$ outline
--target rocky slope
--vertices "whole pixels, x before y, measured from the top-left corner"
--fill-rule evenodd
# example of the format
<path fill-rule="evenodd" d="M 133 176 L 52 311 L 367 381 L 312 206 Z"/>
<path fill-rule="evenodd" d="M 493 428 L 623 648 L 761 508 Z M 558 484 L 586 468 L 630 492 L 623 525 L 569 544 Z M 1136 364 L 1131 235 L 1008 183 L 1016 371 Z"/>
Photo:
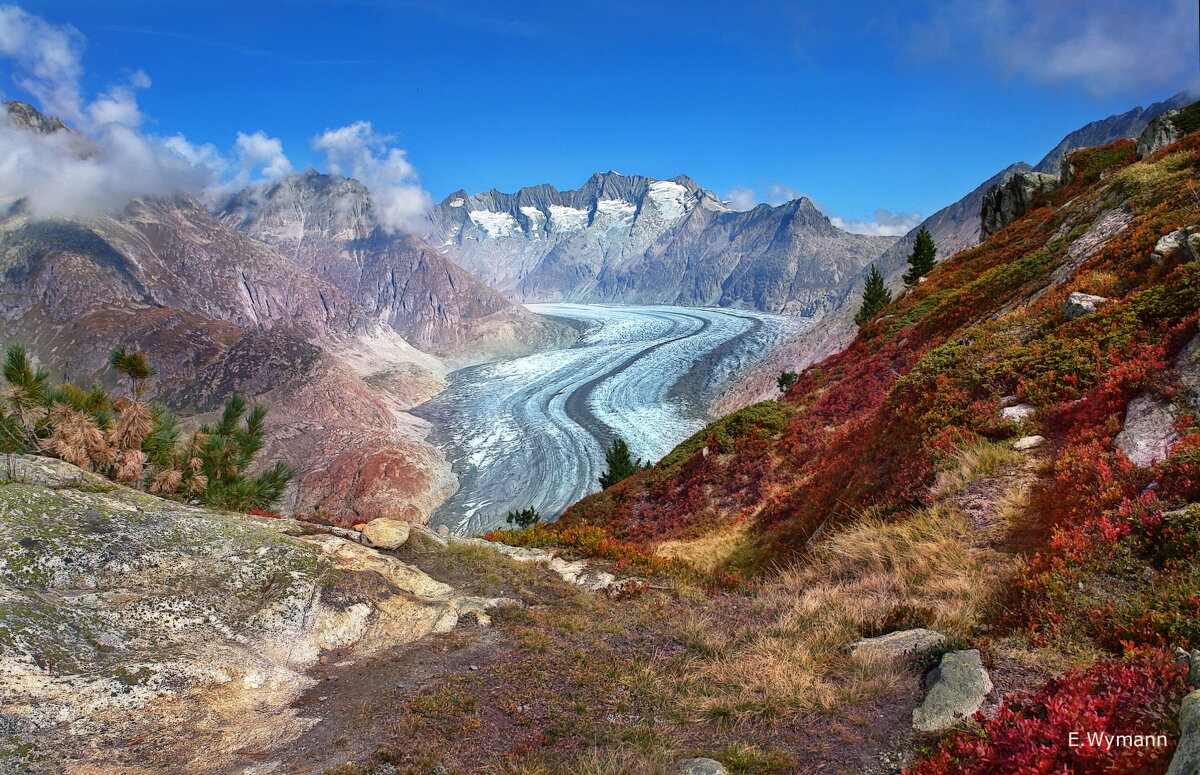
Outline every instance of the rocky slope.
<path fill-rule="evenodd" d="M 1068 134 L 1034 168 L 1024 162 L 1015 162 L 985 181 L 958 201 L 934 213 L 884 251 L 874 264 L 884 275 L 894 293 L 902 288 L 901 277 L 907 269 L 907 256 L 911 253 L 917 231 L 928 228 L 938 248 L 938 261 L 944 261 L 960 251 L 979 245 L 982 234 L 981 212 L 985 198 L 994 187 L 1009 182 L 1013 177 L 1041 173 L 1058 176 L 1061 164 L 1070 150 L 1107 144 L 1122 139 L 1137 139 L 1155 117 L 1190 104 L 1193 98 L 1183 91 L 1168 100 L 1090 123 Z M 817 324 L 785 343 L 721 395 L 714 404 L 716 411 L 727 412 L 772 395 L 775 379 L 781 371 L 802 369 L 840 350 L 850 342 L 857 328 L 852 319 L 858 308 L 866 275 L 865 268 L 843 286 L 840 295 Z"/>
<path fill-rule="evenodd" d="M 777 207 L 762 205 L 748 212 L 735 212 L 684 175 L 665 181 L 610 172 L 595 174 L 578 190 L 560 191 L 548 185 L 524 188 L 513 194 L 455 192 L 433 210 L 430 241 L 486 283 L 521 301 L 572 301 L 727 306 L 759 309 L 766 312 L 811 315 L 831 307 L 844 284 L 892 243 L 891 239 L 851 234 L 836 228 L 804 197 Z"/>
<path fill-rule="evenodd" d="M 331 531 L 303 523 L 205 511 L 125 489 L 59 461 L 32 457 L 7 459 L 0 489 L 0 538 L 7 548 L 0 560 L 0 688 L 0 771 L 16 773 L 216 773 L 281 771 L 290 746 L 317 720 L 295 702 L 319 682 L 307 672 L 330 657 L 349 665 L 432 633 L 447 632 L 466 616 L 487 625 L 487 609 L 505 601 L 468 595 L 396 558 L 362 545 L 354 531 Z"/>
<path fill-rule="evenodd" d="M 547 342 L 567 337 L 556 325 L 531 314 L 472 277 L 419 237 L 386 232 L 374 217 L 369 191 L 356 180 L 309 171 L 266 186 L 250 188 L 234 196 L 218 208 L 215 216 L 226 225 L 275 248 L 299 268 L 341 290 L 368 316 L 381 322 L 424 351 L 465 361 L 475 361 L 499 354 L 525 353 Z"/>
<path fill-rule="evenodd" d="M 954 622 L 958 638 L 978 650 L 959 723 L 968 726 L 933 743 L 917 738 L 911 775 L 1000 775 L 1023 772 L 1189 772 L 1200 744 L 1195 715 L 1199 634 L 1194 613 L 1200 579 L 1200 284 L 1200 231 L 1193 188 L 1200 163 L 1200 130 L 1144 158 L 1131 139 L 1071 153 L 1069 181 L 1033 199 L 1028 210 L 979 245 L 951 257 L 860 329 L 847 348 L 806 370 L 780 400 L 755 404 L 720 420 L 679 446 L 656 466 L 577 503 L 554 525 L 537 529 L 536 545 L 558 542 L 598 552 L 702 558 L 723 571 L 775 575 L 779 566 L 812 569 L 814 576 L 790 588 L 796 600 L 779 638 L 829 637 L 810 622 L 826 609 L 811 595 L 822 580 L 843 590 L 845 608 L 858 612 L 874 604 L 895 573 L 923 580 L 905 588 L 887 612 L 864 620 L 875 635 Z M 1060 733 L 1084 721 L 1124 734 L 1162 735 L 1155 743 L 1081 750 Z M 937 686 L 962 665 L 963 650 L 955 660 L 929 654 L 925 704 L 942 702 Z M 743 655 L 761 666 L 769 644 Z M 918 590 L 927 580 L 938 589 L 931 596 Z M 925 728 L 926 716 L 913 713 L 914 727 Z M 721 650 L 727 670 L 739 662 Z M 987 680 L 974 668 L 988 662 Z M 956 575 L 973 567 L 970 582 Z"/>

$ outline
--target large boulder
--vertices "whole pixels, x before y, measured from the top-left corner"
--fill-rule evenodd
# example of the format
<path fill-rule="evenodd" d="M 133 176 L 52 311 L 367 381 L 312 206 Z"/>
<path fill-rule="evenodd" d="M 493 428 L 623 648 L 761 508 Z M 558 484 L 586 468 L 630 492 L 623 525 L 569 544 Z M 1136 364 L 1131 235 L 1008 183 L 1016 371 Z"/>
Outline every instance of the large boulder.
<path fill-rule="evenodd" d="M 923 732 L 936 732 L 946 730 L 973 716 L 982 706 L 984 700 L 993 687 L 988 671 L 983 667 L 979 651 L 972 649 L 961 651 L 950 652 L 944 655 L 939 666 L 931 675 L 930 686 L 925 699 L 913 713 L 913 728 Z"/>
<path fill-rule="evenodd" d="M 284 751 L 310 724 L 292 704 L 315 682 L 304 672 L 326 652 L 355 660 L 454 626 L 465 615 L 486 623 L 485 608 L 503 601 L 469 597 L 401 561 L 341 536 L 355 534 L 286 519 L 268 519 L 191 507 L 118 486 L 57 460 L 17 456 L 0 462 L 6 479 L 0 487 L 0 650 L 0 772 L 184 772 L 202 774 L 239 771 L 247 765 L 239 751 Z M 285 771 L 283 761 L 257 760 L 265 771 Z"/>
<path fill-rule="evenodd" d="M 1132 399 L 1127 408 L 1123 428 L 1114 440 L 1114 446 L 1122 452 L 1130 462 L 1139 467 L 1147 467 L 1168 457 L 1171 449 L 1180 437 L 1174 426 L 1177 418 L 1174 406 L 1151 393 L 1143 393 Z"/>
<path fill-rule="evenodd" d="M 886 658 L 898 658 L 919 653 L 945 642 L 947 637 L 941 633 L 927 629 L 917 628 L 908 630 L 896 631 L 877 637 L 861 639 L 848 644 L 847 651 L 856 656 L 874 656 Z"/>
<path fill-rule="evenodd" d="M 1078 292 L 1071 292 L 1063 308 L 1063 315 L 1065 319 L 1070 320 L 1096 314 L 1099 307 L 1112 301 L 1105 297 Z"/>
<path fill-rule="evenodd" d="M 410 525 L 409 521 L 386 518 L 380 518 L 368 522 L 361 531 L 363 537 L 369 545 L 376 548 L 392 550 L 400 548 L 408 541 L 410 534 Z"/>
<path fill-rule="evenodd" d="M 1194 691 L 1186 696 L 1181 705 L 1179 718 L 1180 730 L 1179 742 L 1166 775 L 1195 775 L 1200 772 L 1200 691 Z"/>
<path fill-rule="evenodd" d="M 980 214 L 981 232 L 981 239 L 985 240 L 989 237 L 1014 221 L 1030 209 L 1036 194 L 1044 194 L 1054 190 L 1059 184 L 1058 176 L 1045 173 L 1028 171 L 1015 174 L 1006 180 L 991 187 L 983 197 Z"/>

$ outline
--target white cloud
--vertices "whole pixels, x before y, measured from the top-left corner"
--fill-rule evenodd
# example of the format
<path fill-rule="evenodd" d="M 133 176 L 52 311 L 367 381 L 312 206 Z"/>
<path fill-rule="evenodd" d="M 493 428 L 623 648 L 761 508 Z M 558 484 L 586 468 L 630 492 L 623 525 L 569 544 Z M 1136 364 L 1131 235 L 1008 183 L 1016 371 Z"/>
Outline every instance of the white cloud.
<path fill-rule="evenodd" d="M 14 79 L 19 86 L 37 99 L 44 109 L 68 121 L 78 122 L 82 117 L 79 79 L 81 74 L 80 57 L 84 44 L 84 38 L 75 28 L 68 25 L 56 26 L 13 5 L 2 5 L 0 9 L 0 55 L 11 60 L 17 70 Z"/>
<path fill-rule="evenodd" d="M 313 140 L 313 147 L 325 153 L 327 166 L 331 172 L 356 178 L 370 190 L 375 217 L 385 229 L 392 232 L 412 233 L 422 229 L 433 199 L 420 185 L 416 170 L 407 159 L 405 150 L 392 146 L 393 137 L 376 132 L 370 122 L 360 121 L 348 126 L 327 130 Z"/>
<path fill-rule="evenodd" d="M 799 190 L 775 181 L 771 186 L 768 191 L 766 199 L 769 204 L 776 206 L 798 199 L 804 196 Z"/>
<path fill-rule="evenodd" d="M 908 213 L 892 213 L 885 209 L 880 208 L 875 211 L 874 220 L 868 221 L 835 217 L 830 218 L 831 222 L 839 228 L 853 233 L 877 236 L 901 236 L 907 233 L 920 224 L 923 219 L 922 214 L 918 212 Z"/>
<path fill-rule="evenodd" d="M 757 194 L 754 189 L 743 185 L 739 185 L 730 190 L 726 195 L 725 198 L 732 209 L 739 211 L 746 211 L 754 208 L 758 203 Z"/>
<path fill-rule="evenodd" d="M 72 27 L 54 25 L 15 6 L 0 6 L 0 55 L 10 63 L 14 84 L 30 94 L 46 113 L 61 118 L 84 135 L 68 132 L 39 134 L 9 123 L 6 115 L 0 115 L 0 198 L 24 199 L 35 216 L 55 216 L 121 210 L 133 196 L 165 196 L 183 190 L 210 200 L 255 182 L 276 179 L 292 172 L 279 140 L 261 133 L 239 134 L 229 157 L 210 144 L 194 145 L 181 135 L 163 138 L 142 133 L 143 116 L 137 102 L 137 91 L 151 86 L 150 78 L 138 69 L 125 82 L 111 86 L 88 102 L 81 89 L 83 37 Z"/>
<path fill-rule="evenodd" d="M 1195 2 L 1188 0 L 1034 0 L 940 0 L 930 5 L 927 19 L 914 24 L 909 37 L 911 52 L 923 58 L 954 59 L 982 54 L 1006 77 L 1022 76 L 1041 83 L 1075 83 L 1101 97 L 1121 92 L 1146 92 L 1159 88 L 1178 88 L 1192 80 L 1197 54 Z"/>
<path fill-rule="evenodd" d="M 250 173 L 259 172 L 264 179 L 274 181 L 291 174 L 293 170 L 291 162 L 283 152 L 282 143 L 279 139 L 270 137 L 260 130 L 250 135 L 238 131 L 235 147 L 237 155 L 244 171 Z"/>

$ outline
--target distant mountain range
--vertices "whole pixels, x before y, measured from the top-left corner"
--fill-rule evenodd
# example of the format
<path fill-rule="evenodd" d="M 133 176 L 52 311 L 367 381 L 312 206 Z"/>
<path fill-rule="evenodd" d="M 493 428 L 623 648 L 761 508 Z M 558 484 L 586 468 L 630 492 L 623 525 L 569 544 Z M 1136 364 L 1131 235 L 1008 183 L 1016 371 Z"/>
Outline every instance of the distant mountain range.
<path fill-rule="evenodd" d="M 317 504 L 346 521 L 388 513 L 418 520 L 454 490 L 454 476 L 438 451 L 424 440 L 428 425 L 403 411 L 438 391 L 450 366 L 533 349 L 574 337 L 572 331 L 528 312 L 479 282 L 419 238 L 388 235 L 375 223 L 367 190 L 355 181 L 310 173 L 234 196 L 216 216 L 189 195 L 133 200 L 117 214 L 35 218 L 21 199 L 0 206 L 0 343 L 22 340 L 53 373 L 82 385 L 112 380 L 106 355 L 118 343 L 144 351 L 158 370 L 155 397 L 201 422 L 234 391 L 271 407 L 264 460 L 283 458 L 301 470 L 289 495 L 289 508 Z M 6 103 L 8 125 L 47 136 L 70 129 L 23 103 Z"/>
<path fill-rule="evenodd" d="M 429 241 L 484 282 L 515 300 L 669 304 L 752 308 L 775 313 L 810 315 L 830 309 L 846 282 L 890 246 L 895 239 L 854 234 L 838 229 L 804 197 L 776 207 L 761 205 L 747 212 L 734 211 L 685 175 L 665 180 L 609 172 L 594 174 L 579 190 L 560 191 L 546 183 L 507 194 L 495 190 L 479 194 L 456 191 L 433 209 Z"/>

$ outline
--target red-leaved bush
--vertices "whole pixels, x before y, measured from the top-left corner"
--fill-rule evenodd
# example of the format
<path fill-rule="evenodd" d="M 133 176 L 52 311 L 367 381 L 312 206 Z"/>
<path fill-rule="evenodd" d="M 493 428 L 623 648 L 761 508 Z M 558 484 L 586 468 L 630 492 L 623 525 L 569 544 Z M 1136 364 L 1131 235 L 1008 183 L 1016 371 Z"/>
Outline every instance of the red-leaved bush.
<path fill-rule="evenodd" d="M 1071 671 L 1052 679 L 1034 693 L 1006 697 L 992 719 L 977 715 L 981 728 L 975 732 L 958 732 L 945 739 L 933 754 L 906 771 L 906 775 L 1151 775 L 1164 772 L 1173 753 L 1178 731 L 1175 719 L 1180 700 L 1185 692 L 1184 671 L 1166 652 L 1144 652 L 1124 660 L 1105 659 L 1089 668 Z M 1141 745 L 1120 745 L 1106 736 L 1142 736 Z M 1156 745 L 1147 736 L 1163 736 L 1167 745 Z"/>

